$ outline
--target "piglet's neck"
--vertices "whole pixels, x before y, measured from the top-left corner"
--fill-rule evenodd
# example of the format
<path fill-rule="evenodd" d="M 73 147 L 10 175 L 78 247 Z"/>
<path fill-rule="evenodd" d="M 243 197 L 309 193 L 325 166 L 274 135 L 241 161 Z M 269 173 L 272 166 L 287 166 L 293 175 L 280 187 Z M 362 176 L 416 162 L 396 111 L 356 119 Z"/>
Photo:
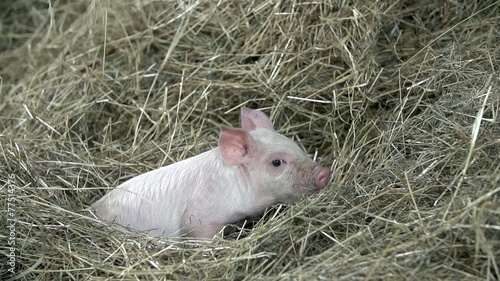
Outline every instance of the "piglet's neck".
<path fill-rule="evenodd" d="M 220 208 L 234 214 L 231 218 L 231 222 L 250 216 L 262 213 L 267 207 L 275 203 L 274 198 L 271 198 L 262 193 L 260 188 L 256 186 L 257 179 L 253 178 L 247 166 L 243 165 L 230 165 L 225 162 L 218 148 L 213 148 L 206 156 L 206 160 L 214 163 L 212 177 L 212 182 L 218 183 L 219 186 L 207 187 L 222 196 L 216 200 L 212 197 L 210 201 L 215 203 Z"/>

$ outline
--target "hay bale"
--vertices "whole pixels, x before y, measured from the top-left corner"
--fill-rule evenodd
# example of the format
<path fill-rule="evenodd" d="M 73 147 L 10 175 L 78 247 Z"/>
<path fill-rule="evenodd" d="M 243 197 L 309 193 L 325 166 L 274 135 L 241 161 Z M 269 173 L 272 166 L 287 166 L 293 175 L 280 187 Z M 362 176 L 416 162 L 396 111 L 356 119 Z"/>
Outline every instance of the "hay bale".
<path fill-rule="evenodd" d="M 500 134 L 499 115 L 500 5 L 497 0 L 440 2 L 430 1 L 343 1 L 313 2 L 155 1 L 141 0 L 109 1 L 20 1 L 1 2 L 0 82 L 0 183 L 2 187 L 0 234 L 8 242 L 1 247 L 2 280 L 144 279 L 149 280 L 227 279 L 290 280 L 332 279 L 365 280 L 437 279 L 496 280 L 500 279 L 499 152 Z M 238 110 L 241 105 L 263 108 L 274 119 L 279 132 L 293 138 L 309 153 L 335 172 L 330 186 L 320 194 L 290 206 L 273 206 L 252 229 L 235 227 L 211 241 L 189 241 L 187 245 L 132 232 L 88 218 L 83 210 L 108 190 L 134 175 L 193 156 L 216 145 L 219 124 L 238 125 Z"/>

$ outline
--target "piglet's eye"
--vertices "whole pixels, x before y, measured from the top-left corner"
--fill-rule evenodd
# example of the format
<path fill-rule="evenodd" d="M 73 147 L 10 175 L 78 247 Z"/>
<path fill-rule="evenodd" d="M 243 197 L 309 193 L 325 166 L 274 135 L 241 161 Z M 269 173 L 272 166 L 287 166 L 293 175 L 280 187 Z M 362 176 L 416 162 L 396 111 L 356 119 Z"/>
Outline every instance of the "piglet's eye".
<path fill-rule="evenodd" d="M 274 159 L 276 160 L 272 160 L 271 164 L 275 167 L 278 167 L 285 163 L 285 161 L 281 159 Z"/>

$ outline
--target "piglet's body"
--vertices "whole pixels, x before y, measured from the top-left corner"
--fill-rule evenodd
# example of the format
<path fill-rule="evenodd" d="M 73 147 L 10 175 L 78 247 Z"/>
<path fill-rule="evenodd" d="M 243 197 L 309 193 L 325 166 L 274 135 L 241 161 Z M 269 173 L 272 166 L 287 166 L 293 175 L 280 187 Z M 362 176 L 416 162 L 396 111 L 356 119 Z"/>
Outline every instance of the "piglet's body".
<path fill-rule="evenodd" d="M 236 222 L 246 217 L 260 214 L 268 207 L 277 203 L 292 203 L 325 187 L 330 179 L 330 170 L 315 163 L 291 140 L 275 132 L 269 118 L 262 112 L 242 107 L 241 114 L 242 128 L 233 128 L 222 126 L 219 141 L 219 146 L 209 151 L 174 164 L 151 171 L 128 180 L 93 204 L 91 208 L 100 219 L 117 223 L 136 230 L 149 232 L 153 236 L 185 236 L 210 238 L 225 224 Z"/>

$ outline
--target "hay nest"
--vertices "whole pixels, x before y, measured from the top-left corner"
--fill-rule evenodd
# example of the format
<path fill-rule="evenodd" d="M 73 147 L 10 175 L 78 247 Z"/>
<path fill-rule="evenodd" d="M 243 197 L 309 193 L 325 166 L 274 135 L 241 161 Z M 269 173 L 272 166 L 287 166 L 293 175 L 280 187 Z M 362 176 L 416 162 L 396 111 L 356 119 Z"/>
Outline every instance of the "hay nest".
<path fill-rule="evenodd" d="M 1 238 L 1 280 L 186 280 L 190 279 L 275 280 L 500 280 L 500 125 L 500 72 L 500 5 L 497 0 L 421 1 L 219 1 L 81 0 L 37 1 L 19 0 L 0 3 L 1 31 L 0 52 L 0 134 Z M 333 180 L 323 192 L 290 206 L 274 206 L 251 228 L 238 226 L 210 241 L 188 241 L 183 244 L 123 230 L 88 217 L 84 209 L 110 189 L 134 175 L 193 156 L 216 145 L 219 124 L 238 126 L 238 108 L 244 106 L 263 109 L 274 121 L 280 132 L 297 141 L 307 153 L 333 169 Z"/>

